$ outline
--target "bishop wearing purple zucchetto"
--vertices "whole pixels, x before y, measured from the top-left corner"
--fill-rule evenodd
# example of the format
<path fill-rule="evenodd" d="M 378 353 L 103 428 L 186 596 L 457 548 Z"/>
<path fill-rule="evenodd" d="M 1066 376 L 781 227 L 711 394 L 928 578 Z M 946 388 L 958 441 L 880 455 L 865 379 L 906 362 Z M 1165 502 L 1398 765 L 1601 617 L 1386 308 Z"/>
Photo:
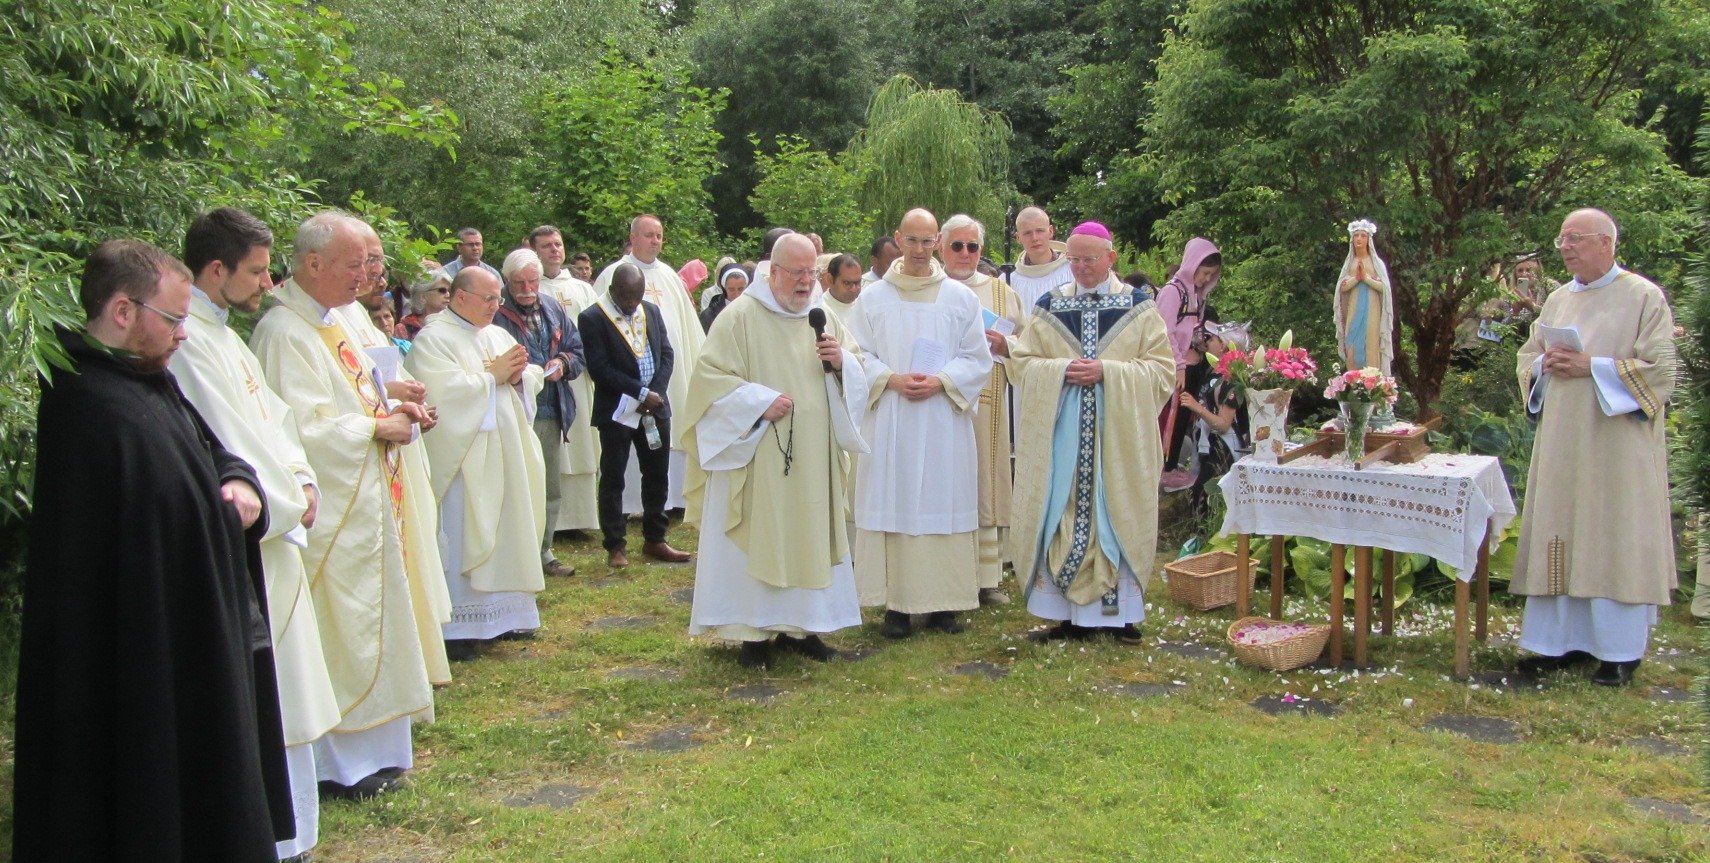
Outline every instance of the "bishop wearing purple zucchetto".
<path fill-rule="evenodd" d="M 1122 643 L 1139 644 L 1145 611 L 1144 586 L 1152 570 L 1158 522 L 1157 494 L 1162 452 L 1156 418 L 1173 390 L 1175 365 L 1166 329 L 1151 296 L 1122 282 L 1112 272 L 1116 258 L 1109 229 L 1095 221 L 1074 227 L 1065 252 L 1074 280 L 1042 295 L 1008 363 L 1020 400 L 1010 553 L 1030 613 L 1054 624 L 1029 635 L 1035 640 L 1082 639 L 1107 633 Z"/>

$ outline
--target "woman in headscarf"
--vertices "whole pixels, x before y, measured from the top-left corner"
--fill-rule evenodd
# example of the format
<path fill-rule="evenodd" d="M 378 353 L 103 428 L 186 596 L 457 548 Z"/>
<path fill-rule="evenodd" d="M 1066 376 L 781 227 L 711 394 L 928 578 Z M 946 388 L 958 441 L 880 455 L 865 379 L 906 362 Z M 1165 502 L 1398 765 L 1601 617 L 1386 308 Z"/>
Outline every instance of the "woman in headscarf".
<path fill-rule="evenodd" d="M 1223 260 L 1217 246 L 1204 237 L 1195 237 L 1185 245 L 1182 259 L 1176 270 L 1157 292 L 1156 303 L 1159 314 L 1163 317 L 1176 363 L 1176 390 L 1160 418 L 1160 430 L 1166 446 L 1166 470 L 1160 480 L 1165 491 L 1177 491 L 1191 487 L 1196 477 L 1178 465 L 1181 446 L 1194 417 L 1177 403 L 1181 394 L 1195 392 L 1203 382 L 1201 356 L 1196 344 L 1203 339 L 1205 321 L 1216 319 L 1209 309 L 1208 296 L 1220 280 Z"/>
<path fill-rule="evenodd" d="M 709 331 L 714 321 L 729 303 L 740 297 L 748 285 L 748 275 L 742 266 L 733 262 L 721 268 L 717 282 L 718 291 L 701 315 L 701 320 L 704 330 Z"/>
<path fill-rule="evenodd" d="M 1342 267 L 1335 294 L 1334 315 L 1340 357 L 1348 371 L 1374 366 L 1384 375 L 1390 375 L 1394 351 L 1391 336 L 1393 325 L 1392 287 L 1386 264 L 1376 251 L 1373 241 L 1378 226 L 1363 219 L 1348 224 L 1349 251 Z"/>

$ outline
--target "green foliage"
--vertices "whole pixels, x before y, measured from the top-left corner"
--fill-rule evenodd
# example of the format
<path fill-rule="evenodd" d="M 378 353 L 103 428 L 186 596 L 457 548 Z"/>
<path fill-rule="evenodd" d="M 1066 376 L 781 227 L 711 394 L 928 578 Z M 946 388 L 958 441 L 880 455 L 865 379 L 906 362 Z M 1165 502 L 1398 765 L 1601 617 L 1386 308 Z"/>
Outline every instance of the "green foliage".
<path fill-rule="evenodd" d="M 707 182 L 717 169 L 716 147 L 720 138 L 713 122 L 726 103 L 727 93 L 690 86 L 680 71 L 632 62 L 615 52 L 608 54 L 593 74 L 550 91 L 536 106 L 535 145 L 543 155 L 536 179 L 542 189 L 538 203 L 546 218 L 582 241 L 597 248 L 619 249 L 628 236 L 630 218 L 641 213 L 656 213 L 666 226 L 669 257 L 715 259 L 714 230 Z"/>
<path fill-rule="evenodd" d="M 1683 415 L 1681 440 L 1684 445 L 1677 448 L 1672 462 L 1678 483 L 1682 485 L 1692 506 L 1701 511 L 1710 511 L 1710 191 L 1706 191 L 1694 203 L 1694 248 L 1687 260 L 1683 289 L 1676 296 L 1677 322 L 1685 327 L 1686 336 L 1676 342 L 1682 367 L 1678 379 L 1682 385 L 1676 390 L 1675 399 L 1679 412 Z M 1698 147 L 1701 161 L 1710 166 L 1710 123 L 1699 130 Z"/>
<path fill-rule="evenodd" d="M 997 234 L 992 228 L 1003 224 L 1004 201 L 1012 197 L 1007 178 L 1011 132 L 1006 121 L 948 90 L 924 89 L 907 75 L 896 75 L 875 93 L 868 112 L 869 125 L 854 138 L 845 154 L 845 163 L 860 171 L 859 207 L 874 214 L 878 227 L 895 226 L 910 208 L 926 207 L 942 221 L 957 212 L 967 213 L 988 226 L 988 233 Z"/>
<path fill-rule="evenodd" d="M 1375 241 L 1393 276 L 1398 336 L 1396 374 L 1427 408 L 1435 407 L 1458 323 L 1475 308 L 1481 273 L 1508 253 L 1536 248 L 1570 207 L 1599 203 L 1623 224 L 1623 256 L 1641 269 L 1675 249 L 1683 202 L 1697 184 L 1668 162 L 1661 140 L 1637 114 L 1637 91 L 1656 64 L 1701 61 L 1706 19 L 1702 0 L 1633 0 L 1626 2 L 1431 0 L 1407 4 L 1206 1 L 1192 5 L 1159 61 L 1143 156 L 1122 167 L 1142 176 L 1110 180 L 1126 189 L 1154 184 L 1175 208 L 1160 227 L 1174 241 L 1202 233 L 1217 239 L 1238 274 L 1276 301 L 1258 308 L 1291 308 L 1291 286 L 1311 286 L 1322 300 L 1304 305 L 1320 318 L 1347 241 L 1341 226 L 1355 217 L 1371 217 L 1383 230 Z"/>
<path fill-rule="evenodd" d="M 533 143 L 535 106 L 542 92 L 592 74 L 610 46 L 618 46 L 630 57 L 645 57 L 659 46 L 664 20 L 658 5 L 595 0 L 496 0 L 474 4 L 441 0 L 358 2 L 354 0 L 322 0 L 355 28 L 348 36 L 352 63 L 367 74 L 404 79 L 414 100 L 455 110 L 460 144 L 456 153 L 415 141 L 322 134 L 302 136 L 314 153 L 309 170 L 324 183 L 327 200 L 346 200 L 358 191 L 397 209 L 399 218 L 421 230 L 432 224 L 451 231 L 470 224 L 484 230 L 489 250 L 507 249 L 545 219 L 534 178 L 545 156 Z M 573 248 L 584 240 L 574 234 L 565 238 Z"/>
<path fill-rule="evenodd" d="M 725 166 L 711 183 L 720 230 L 732 236 L 749 227 L 763 231 L 779 222 L 759 211 L 753 197 L 767 173 L 749 139 L 755 138 L 767 145 L 784 136 L 804 139 L 812 149 L 828 153 L 841 151 L 864 122 L 868 101 L 882 79 L 881 64 L 892 65 L 898 48 L 891 37 L 904 14 L 895 6 L 840 0 L 746 0 L 702 5 L 685 40 L 694 62 L 691 80 L 698 86 L 730 91 L 729 105 L 715 123 L 722 137 L 718 156 Z"/>
<path fill-rule="evenodd" d="M 775 155 L 770 155 L 756 147 L 754 156 L 761 178 L 749 202 L 767 226 L 788 226 L 798 231 L 820 233 L 826 251 L 847 251 L 861 256 L 875 233 L 872 216 L 860 211 L 855 203 L 858 178 L 836 158 L 823 152 L 811 149 L 808 141 L 797 136 L 777 139 Z M 753 230 L 753 242 L 757 247 L 760 236 L 768 229 Z"/>

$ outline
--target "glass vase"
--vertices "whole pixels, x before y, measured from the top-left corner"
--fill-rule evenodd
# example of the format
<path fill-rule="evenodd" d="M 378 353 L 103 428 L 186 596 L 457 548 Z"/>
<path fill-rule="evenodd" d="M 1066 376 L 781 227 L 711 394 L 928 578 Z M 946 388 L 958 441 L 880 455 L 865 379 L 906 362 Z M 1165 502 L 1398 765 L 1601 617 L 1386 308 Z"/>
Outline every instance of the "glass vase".
<path fill-rule="evenodd" d="M 1254 461 L 1264 463 L 1276 463 L 1283 451 L 1287 438 L 1286 423 L 1292 390 L 1280 388 L 1260 390 L 1247 389 L 1247 408 L 1249 415 L 1249 430 Z"/>
<path fill-rule="evenodd" d="M 1345 435 L 1345 448 L 1344 453 L 1348 461 L 1356 462 L 1365 454 L 1365 442 L 1375 404 L 1370 402 L 1354 402 L 1338 401 L 1341 422 Z"/>

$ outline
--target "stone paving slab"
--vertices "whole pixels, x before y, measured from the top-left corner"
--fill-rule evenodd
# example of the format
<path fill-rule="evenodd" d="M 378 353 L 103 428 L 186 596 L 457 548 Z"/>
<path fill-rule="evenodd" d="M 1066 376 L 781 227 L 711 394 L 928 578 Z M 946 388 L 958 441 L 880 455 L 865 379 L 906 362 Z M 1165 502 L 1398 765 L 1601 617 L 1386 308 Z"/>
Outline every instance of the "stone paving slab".
<path fill-rule="evenodd" d="M 657 730 L 645 738 L 625 743 L 631 748 L 645 751 L 667 753 L 677 753 L 692 750 L 704 744 L 694 736 L 695 727 L 688 725 L 677 725 Z"/>
<path fill-rule="evenodd" d="M 952 668 L 952 672 L 960 676 L 981 677 L 991 680 L 997 680 L 1007 676 L 1010 672 L 1008 667 L 984 661 L 969 661 L 957 665 Z"/>
<path fill-rule="evenodd" d="M 1650 700 L 1659 703 L 1681 703 L 1690 701 L 1693 696 L 1690 690 L 1678 687 L 1654 687 L 1650 694 Z"/>
<path fill-rule="evenodd" d="M 1313 715 L 1333 718 L 1339 715 L 1342 710 L 1336 704 L 1320 699 L 1314 699 L 1295 696 L 1286 701 L 1284 695 L 1261 695 L 1250 703 L 1252 707 L 1266 714 L 1275 716 L 1286 715 Z"/>
<path fill-rule="evenodd" d="M 669 594 L 669 598 L 673 601 L 682 604 L 692 604 L 694 592 L 693 586 L 676 590 Z"/>
<path fill-rule="evenodd" d="M 669 669 L 650 666 L 628 666 L 611 669 L 604 674 L 607 679 L 618 680 L 654 680 L 673 681 L 681 678 L 680 672 Z"/>
<path fill-rule="evenodd" d="M 1508 745 L 1521 742 L 1521 738 L 1517 724 L 1508 719 L 1464 714 L 1442 714 L 1425 723 L 1422 729 L 1453 733 L 1478 742 Z"/>
<path fill-rule="evenodd" d="M 725 691 L 725 695 L 731 699 L 763 704 L 767 703 L 788 692 L 767 682 L 734 686 Z"/>
<path fill-rule="evenodd" d="M 564 783 L 553 783 L 541 786 L 528 792 L 507 798 L 504 803 L 509 806 L 516 807 L 545 806 L 555 809 L 567 809 L 574 806 L 583 799 L 593 794 L 597 789 L 593 787 Z"/>
<path fill-rule="evenodd" d="M 1700 825 L 1710 824 L 1710 818 L 1700 814 L 1690 806 L 1675 802 L 1643 797 L 1629 797 L 1626 802 L 1640 812 L 1683 824 Z"/>
<path fill-rule="evenodd" d="M 1682 758 L 1690 756 L 1690 749 L 1686 746 L 1676 742 L 1662 738 L 1654 737 L 1635 737 L 1623 741 L 1623 745 L 1631 748 L 1640 750 L 1659 757 L 1672 758 L 1677 757 Z"/>

